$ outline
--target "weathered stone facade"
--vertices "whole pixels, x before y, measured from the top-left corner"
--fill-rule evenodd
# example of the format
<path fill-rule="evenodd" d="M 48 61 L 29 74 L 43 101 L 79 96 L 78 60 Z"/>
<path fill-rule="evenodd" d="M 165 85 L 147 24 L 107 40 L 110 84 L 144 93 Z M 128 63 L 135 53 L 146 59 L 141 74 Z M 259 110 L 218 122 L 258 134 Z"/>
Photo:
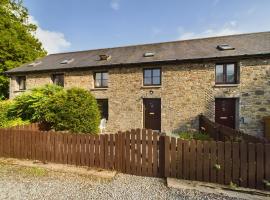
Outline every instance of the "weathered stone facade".
<path fill-rule="evenodd" d="M 143 128 L 143 98 L 161 98 L 161 126 L 162 132 L 171 133 L 179 130 L 194 129 L 198 129 L 198 116 L 201 112 L 213 120 L 215 117 L 215 98 L 237 98 L 237 128 L 253 135 L 263 135 L 263 116 L 270 116 L 270 59 L 247 59 L 238 61 L 240 68 L 240 84 L 219 86 L 215 85 L 215 62 L 175 64 L 158 65 L 162 70 L 162 85 L 159 87 L 147 87 L 143 86 L 143 66 L 116 67 L 108 69 L 109 75 L 108 89 L 94 89 L 93 71 L 89 70 L 85 71 L 69 71 L 65 72 L 65 88 L 81 87 L 90 91 L 98 99 L 108 99 L 109 105 L 109 118 L 107 126 L 107 132 L 115 132 L 121 130 L 128 130 L 134 128 Z M 48 83 L 52 83 L 51 78 L 51 73 L 41 73 L 37 74 L 27 74 L 26 87 L 29 89 Z M 15 77 L 11 77 L 10 90 L 11 99 L 17 94 Z"/>

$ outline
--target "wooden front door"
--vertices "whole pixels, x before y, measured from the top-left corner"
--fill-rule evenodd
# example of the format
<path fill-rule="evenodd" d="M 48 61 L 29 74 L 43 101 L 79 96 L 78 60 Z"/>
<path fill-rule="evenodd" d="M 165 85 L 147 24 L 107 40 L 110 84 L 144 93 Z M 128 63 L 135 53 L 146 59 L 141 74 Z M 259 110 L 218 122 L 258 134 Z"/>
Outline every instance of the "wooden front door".
<path fill-rule="evenodd" d="M 235 128 L 235 124 L 236 106 L 236 99 L 234 98 L 216 98 L 215 101 L 215 122 L 232 128 Z"/>
<path fill-rule="evenodd" d="M 145 99 L 143 100 L 144 106 L 144 128 L 149 129 L 156 130 L 160 131 L 161 129 L 161 100 L 159 99 Z"/>

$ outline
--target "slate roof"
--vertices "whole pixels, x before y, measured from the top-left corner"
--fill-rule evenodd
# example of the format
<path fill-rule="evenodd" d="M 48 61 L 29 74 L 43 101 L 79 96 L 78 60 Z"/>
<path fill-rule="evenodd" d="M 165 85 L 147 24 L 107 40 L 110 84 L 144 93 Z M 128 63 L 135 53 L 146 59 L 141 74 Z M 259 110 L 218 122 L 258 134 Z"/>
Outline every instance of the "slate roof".
<path fill-rule="evenodd" d="M 270 32 L 261 32 L 259 33 L 253 33 L 216 37 L 197 39 L 148 44 L 111 48 L 83 51 L 53 54 L 47 56 L 36 61 L 41 61 L 40 65 L 33 66 L 29 66 L 30 63 L 25 64 L 20 67 L 9 70 L 7 74 L 24 72 L 45 71 L 84 68 L 112 66 L 115 65 L 124 65 L 144 63 L 148 63 L 170 61 L 186 61 L 200 59 L 208 59 L 239 56 L 258 55 L 270 54 Z M 216 46 L 222 44 L 227 44 L 235 48 L 235 50 L 219 51 Z M 111 55 L 111 59 L 100 62 L 99 55 Z M 147 52 L 153 52 L 156 54 L 152 57 L 146 57 L 142 56 Z M 73 61 L 67 64 L 61 64 L 62 60 L 74 59 Z"/>

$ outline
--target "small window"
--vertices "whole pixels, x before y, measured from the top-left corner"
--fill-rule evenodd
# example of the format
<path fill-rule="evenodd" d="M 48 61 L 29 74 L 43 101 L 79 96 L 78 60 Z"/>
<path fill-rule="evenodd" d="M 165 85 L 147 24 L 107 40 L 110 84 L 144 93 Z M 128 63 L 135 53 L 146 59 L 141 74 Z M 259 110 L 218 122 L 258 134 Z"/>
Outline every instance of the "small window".
<path fill-rule="evenodd" d="M 54 84 L 60 86 L 64 87 L 64 74 L 53 74 L 52 76 L 52 80 Z"/>
<path fill-rule="evenodd" d="M 217 48 L 217 49 L 222 51 L 227 50 L 234 50 L 235 48 L 227 44 L 220 44 L 222 45 L 218 45 Z"/>
<path fill-rule="evenodd" d="M 108 86 L 108 72 L 96 72 L 95 75 L 94 80 L 95 78 L 95 88 L 107 88 Z"/>
<path fill-rule="evenodd" d="M 26 77 L 24 76 L 21 76 L 17 77 L 16 81 L 17 79 L 18 89 L 21 90 L 26 90 Z"/>
<path fill-rule="evenodd" d="M 216 71 L 215 69 L 216 77 L 216 83 L 219 84 L 236 84 L 238 80 L 237 79 L 238 75 L 237 74 L 237 68 L 235 63 L 231 63 L 227 64 L 216 64 Z"/>
<path fill-rule="evenodd" d="M 150 69 L 144 69 L 143 78 L 144 78 L 144 84 L 145 86 L 152 85 L 161 85 L 161 69 L 159 68 L 154 68 Z"/>
<path fill-rule="evenodd" d="M 107 121 L 108 119 L 108 99 L 97 99 L 97 101 L 99 108 L 102 120 L 104 117 Z"/>

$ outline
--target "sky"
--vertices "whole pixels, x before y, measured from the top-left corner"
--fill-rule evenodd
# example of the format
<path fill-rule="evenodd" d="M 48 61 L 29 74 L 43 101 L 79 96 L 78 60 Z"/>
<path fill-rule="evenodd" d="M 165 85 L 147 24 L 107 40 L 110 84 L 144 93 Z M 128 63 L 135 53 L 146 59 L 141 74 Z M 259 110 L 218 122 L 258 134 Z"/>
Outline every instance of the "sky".
<path fill-rule="evenodd" d="M 270 0 L 24 0 L 24 6 L 28 8 L 30 16 L 29 21 L 36 24 L 38 28 L 35 36 L 42 42 L 43 46 L 49 54 L 54 53 L 84 50 L 102 48 L 169 41 L 234 34 L 253 32 L 270 31 Z"/>

